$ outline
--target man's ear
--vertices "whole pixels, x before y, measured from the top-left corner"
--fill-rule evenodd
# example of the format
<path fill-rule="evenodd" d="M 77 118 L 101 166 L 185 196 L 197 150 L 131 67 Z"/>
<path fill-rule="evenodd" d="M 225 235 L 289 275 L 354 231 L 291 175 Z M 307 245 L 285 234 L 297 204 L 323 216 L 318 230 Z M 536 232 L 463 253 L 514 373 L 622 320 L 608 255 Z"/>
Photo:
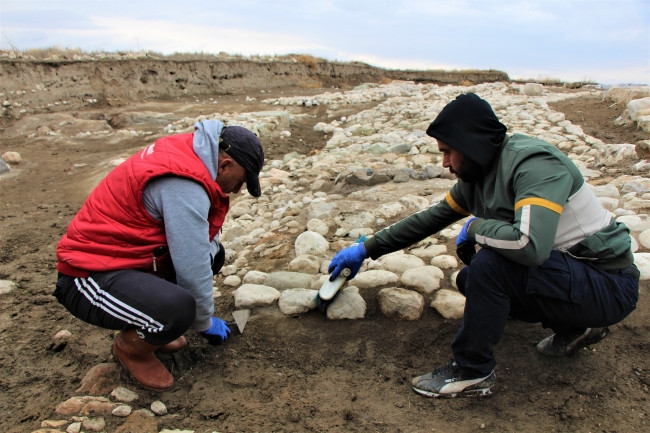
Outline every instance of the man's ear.
<path fill-rule="evenodd" d="M 228 167 L 234 161 L 228 156 L 223 156 L 219 158 L 218 165 L 218 170 L 220 170 L 220 171 Z"/>

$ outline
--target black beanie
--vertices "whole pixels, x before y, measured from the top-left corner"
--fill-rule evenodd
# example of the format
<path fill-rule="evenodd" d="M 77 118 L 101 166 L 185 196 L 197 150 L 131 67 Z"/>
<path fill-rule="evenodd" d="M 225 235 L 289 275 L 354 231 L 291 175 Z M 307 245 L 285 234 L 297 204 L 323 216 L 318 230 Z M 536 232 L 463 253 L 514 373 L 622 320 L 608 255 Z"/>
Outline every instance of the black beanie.
<path fill-rule="evenodd" d="M 500 122 L 488 102 L 473 93 L 459 95 L 455 100 L 447 104 L 427 129 L 426 134 L 437 139 L 447 145 L 453 148 L 477 163 L 484 168 L 488 167 L 496 156 L 505 137 L 507 127 Z"/>

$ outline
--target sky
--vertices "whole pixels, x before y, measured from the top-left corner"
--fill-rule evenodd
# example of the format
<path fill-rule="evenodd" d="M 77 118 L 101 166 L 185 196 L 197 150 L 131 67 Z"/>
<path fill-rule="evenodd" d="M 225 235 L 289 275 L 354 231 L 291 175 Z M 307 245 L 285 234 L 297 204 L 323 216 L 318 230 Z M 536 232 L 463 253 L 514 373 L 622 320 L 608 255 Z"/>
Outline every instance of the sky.
<path fill-rule="evenodd" d="M 511 79 L 540 80 L 587 81 L 605 84 L 650 84 L 650 0 L 301 0 L 128 0 L 0 0 L 0 50 L 22 50 L 59 47 L 87 51 L 150 51 L 163 54 L 186 53 L 261 55 L 307 54 L 333 61 L 358 61 L 389 69 L 444 69 L 448 70 L 493 69 L 506 72 Z"/>

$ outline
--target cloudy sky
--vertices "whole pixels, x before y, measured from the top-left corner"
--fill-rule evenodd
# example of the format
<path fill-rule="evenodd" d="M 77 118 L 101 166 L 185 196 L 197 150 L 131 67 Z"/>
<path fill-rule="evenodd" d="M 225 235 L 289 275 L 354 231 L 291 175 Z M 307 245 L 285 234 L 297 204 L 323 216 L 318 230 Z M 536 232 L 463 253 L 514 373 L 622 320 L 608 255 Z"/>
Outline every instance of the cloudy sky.
<path fill-rule="evenodd" d="M 165 54 L 182 53 L 278 54 L 301 53 L 338 61 L 360 61 L 382 67 L 396 69 L 496 69 L 506 72 L 513 79 L 559 79 L 565 81 L 592 81 L 605 84 L 632 83 L 650 84 L 650 0 L 412 0 L 174 0 L 0 0 L 0 49 L 79 48 L 85 51 L 147 50 Z"/>

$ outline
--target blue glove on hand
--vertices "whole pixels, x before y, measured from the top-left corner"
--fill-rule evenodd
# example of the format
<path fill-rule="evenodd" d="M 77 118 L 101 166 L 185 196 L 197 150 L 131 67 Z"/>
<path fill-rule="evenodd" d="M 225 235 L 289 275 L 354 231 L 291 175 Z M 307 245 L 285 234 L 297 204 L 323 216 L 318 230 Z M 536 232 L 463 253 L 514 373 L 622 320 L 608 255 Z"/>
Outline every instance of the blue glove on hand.
<path fill-rule="evenodd" d="M 363 243 L 355 243 L 355 244 L 340 251 L 336 254 L 330 263 L 328 270 L 330 274 L 330 281 L 333 281 L 343 269 L 348 268 L 351 272 L 347 279 L 352 279 L 358 272 L 363 262 L 368 256 Z"/>
<path fill-rule="evenodd" d="M 213 317 L 211 319 L 212 323 L 210 328 L 208 330 L 201 332 L 202 336 L 207 339 L 209 344 L 217 345 L 221 343 L 227 339 L 231 331 L 226 322 L 221 319 Z"/>
<path fill-rule="evenodd" d="M 461 230 L 460 233 L 456 239 L 456 245 L 458 246 L 463 243 L 469 241 L 469 236 L 467 230 L 469 226 L 477 217 L 471 217 L 465 224 Z"/>

